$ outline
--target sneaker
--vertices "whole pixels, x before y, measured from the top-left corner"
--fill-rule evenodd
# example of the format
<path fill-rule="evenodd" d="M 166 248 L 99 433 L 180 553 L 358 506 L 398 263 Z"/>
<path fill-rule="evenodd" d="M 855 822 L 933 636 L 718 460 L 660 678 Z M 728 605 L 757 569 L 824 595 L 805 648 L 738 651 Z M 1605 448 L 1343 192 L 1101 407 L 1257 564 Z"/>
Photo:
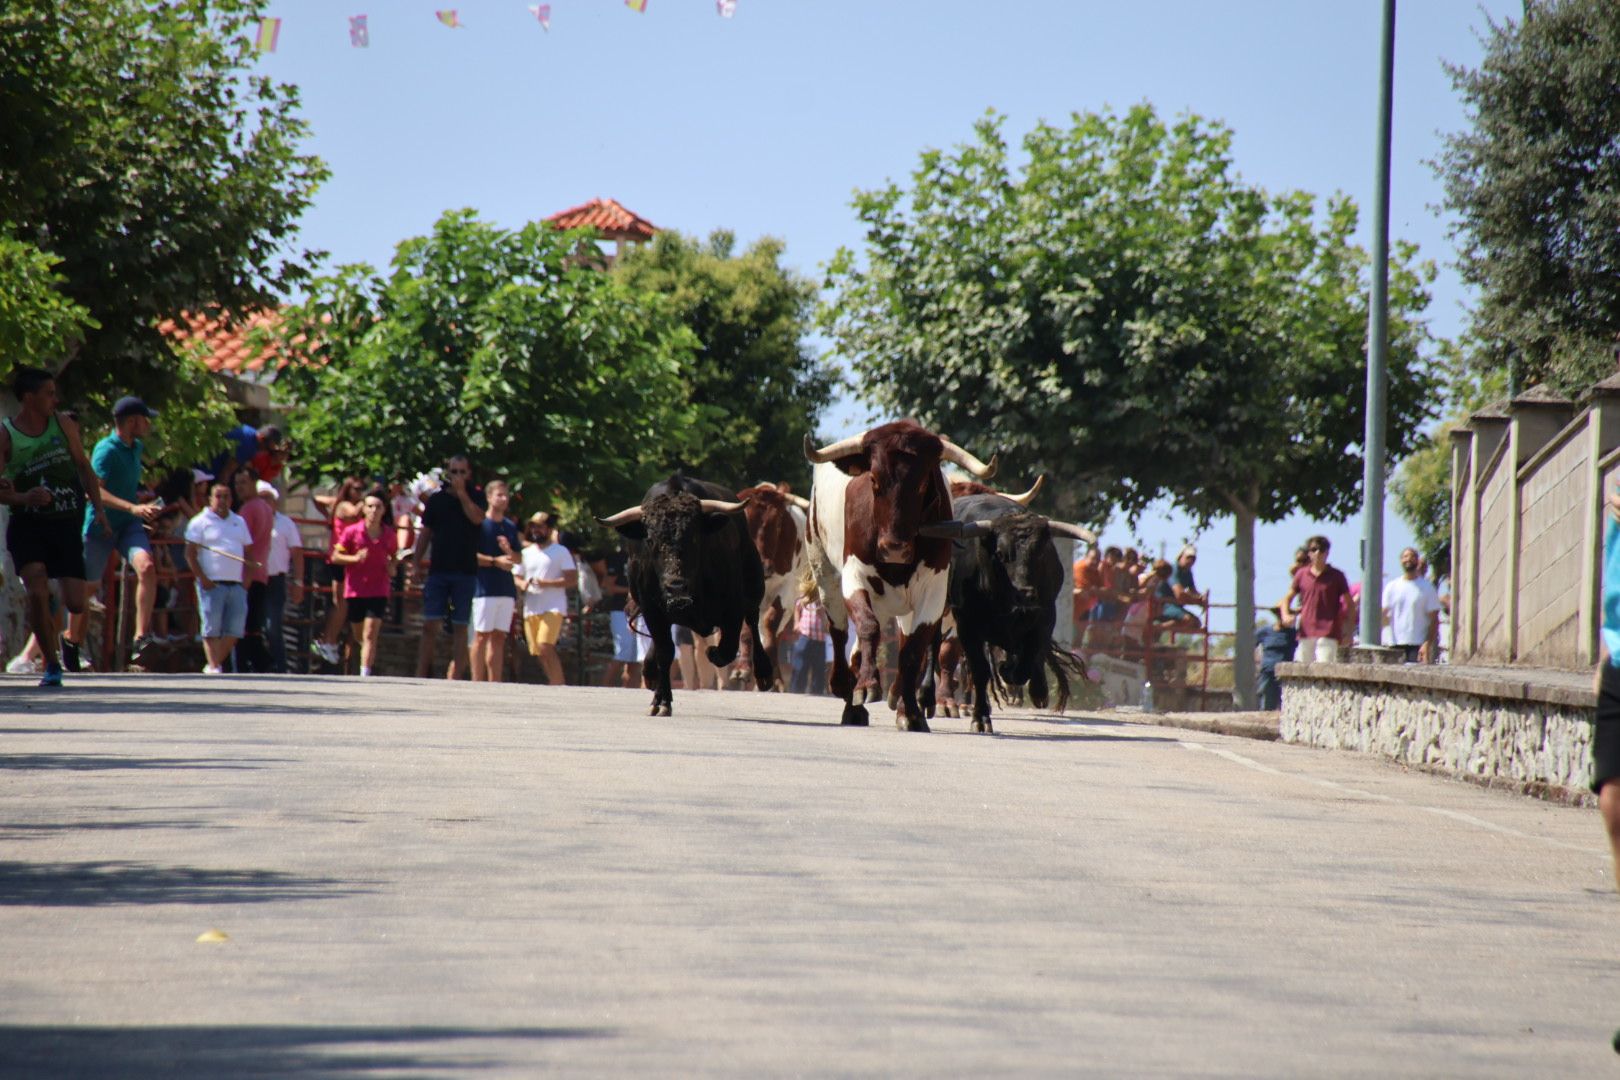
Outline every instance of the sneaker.
<path fill-rule="evenodd" d="M 202 670 L 202 674 L 211 675 L 221 675 L 225 672 L 222 667 L 213 665 L 206 665 Z"/>
<path fill-rule="evenodd" d="M 131 662 L 139 662 L 147 651 L 157 643 L 153 635 L 147 634 L 135 638 L 131 647 L 130 658 Z"/>
<path fill-rule="evenodd" d="M 63 671 L 60 664 L 51 664 L 46 667 L 43 677 L 38 685 L 44 688 L 59 688 L 63 686 Z"/>
<path fill-rule="evenodd" d="M 82 670 L 81 653 L 80 645 L 71 641 L 64 634 L 59 640 L 62 667 L 69 672 L 78 673 Z"/>
<path fill-rule="evenodd" d="M 340 664 L 342 659 L 342 655 L 338 646 L 334 643 L 322 642 L 320 651 L 322 657 L 327 663 L 335 665 Z"/>
<path fill-rule="evenodd" d="M 22 653 L 11 659 L 6 666 L 6 671 L 11 674 L 28 675 L 43 673 L 43 666 L 41 661 L 27 658 Z"/>

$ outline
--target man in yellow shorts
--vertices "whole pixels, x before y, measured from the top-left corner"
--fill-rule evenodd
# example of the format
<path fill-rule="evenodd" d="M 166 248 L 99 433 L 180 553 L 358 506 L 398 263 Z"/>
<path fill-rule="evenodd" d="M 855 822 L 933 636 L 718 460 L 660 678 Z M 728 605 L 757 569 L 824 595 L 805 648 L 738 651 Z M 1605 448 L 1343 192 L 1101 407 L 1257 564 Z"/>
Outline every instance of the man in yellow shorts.
<path fill-rule="evenodd" d="M 563 685 L 564 676 L 556 645 L 560 639 L 564 618 L 568 611 L 568 590 L 577 588 L 578 576 L 576 563 L 568 549 L 558 542 L 555 517 L 547 512 L 537 512 L 528 520 L 518 583 L 524 599 L 524 631 L 529 650 L 539 661 L 550 685 Z"/>

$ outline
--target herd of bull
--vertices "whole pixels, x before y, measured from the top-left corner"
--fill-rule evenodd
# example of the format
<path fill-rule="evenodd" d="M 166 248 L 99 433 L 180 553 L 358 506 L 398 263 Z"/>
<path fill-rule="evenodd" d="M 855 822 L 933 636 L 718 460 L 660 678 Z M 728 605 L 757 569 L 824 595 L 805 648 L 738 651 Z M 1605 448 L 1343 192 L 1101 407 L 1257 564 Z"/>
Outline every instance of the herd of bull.
<path fill-rule="evenodd" d="M 983 485 L 997 470 L 945 438 L 911 421 L 897 421 L 818 449 L 807 435 L 804 454 L 814 467 L 809 500 L 764 484 L 738 492 L 680 474 L 650 487 L 641 503 L 599 520 L 630 540 L 629 587 L 654 642 L 647 678 L 654 690 L 650 715 L 672 715 L 673 625 L 699 635 L 720 634 L 706 655 L 717 667 L 733 663 L 745 643 L 757 687 L 775 687 L 775 637 L 784 612 L 791 611 L 800 575 L 813 575 L 827 612 L 834 662 L 829 688 L 843 700 L 842 724 L 868 725 L 867 705 L 884 699 L 877 657 L 882 626 L 892 618 L 899 628 L 897 682 L 891 702 L 902 730 L 929 731 L 945 621 L 951 619 L 974 686 L 973 730 L 992 732 L 990 693 L 1022 686 L 1035 706 L 1046 708 L 1054 681 L 1058 708 L 1066 702 L 1077 662 L 1052 642 L 1057 602 L 1070 578 L 1051 538 L 1063 536 L 1094 542 L 1091 531 L 1030 512 L 1028 506 L 1040 484 L 1020 495 L 1002 495 Z M 948 484 L 942 467 L 953 464 L 975 479 Z M 858 645 L 852 657 L 845 650 L 852 624 Z"/>

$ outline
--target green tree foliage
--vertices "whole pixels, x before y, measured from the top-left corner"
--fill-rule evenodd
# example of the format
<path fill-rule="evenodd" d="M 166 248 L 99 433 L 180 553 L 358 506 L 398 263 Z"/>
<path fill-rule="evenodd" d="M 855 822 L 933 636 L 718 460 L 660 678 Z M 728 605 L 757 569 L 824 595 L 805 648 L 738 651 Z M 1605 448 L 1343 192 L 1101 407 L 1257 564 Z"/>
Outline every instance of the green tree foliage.
<path fill-rule="evenodd" d="M 690 400 L 710 418 L 717 433 L 688 464 L 695 475 L 740 487 L 763 481 L 798 480 L 807 472 L 802 452 L 802 434 L 813 430 L 830 400 L 835 381 L 833 373 L 806 345 L 817 293 L 813 284 L 781 265 L 782 242 L 769 238 L 756 241 L 740 256 L 732 256 L 734 239 L 729 232 L 714 232 L 705 246 L 674 231 L 664 231 L 648 247 L 625 255 L 613 272 L 633 288 L 665 296 L 700 343 L 688 381 Z"/>
<path fill-rule="evenodd" d="M 251 30 L 265 5 L 263 0 L 8 0 L 0 15 L 0 232 L 59 260 L 57 292 L 88 315 L 66 349 L 53 333 L 28 338 L 26 351 L 0 356 L 0 376 L 14 364 L 38 364 L 58 371 L 67 398 L 99 411 L 118 395 L 135 390 L 166 411 L 157 433 L 180 455 L 202 454 L 212 445 L 182 445 L 212 431 L 207 443 L 220 441 L 230 415 L 219 389 L 194 360 L 177 356 L 155 328 L 164 318 L 212 307 L 237 312 L 270 303 L 303 278 L 306 256 L 288 252 L 296 221 L 326 171 L 318 159 L 297 152 L 307 127 L 297 114 L 297 89 L 251 75 Z M 0 264 L 0 292 L 11 292 L 19 265 L 9 257 Z"/>
<path fill-rule="evenodd" d="M 281 377 L 301 406 L 291 418 L 299 459 L 316 471 L 412 476 L 459 452 L 470 452 L 479 479 L 503 474 L 536 505 L 555 505 L 574 515 L 612 512 L 636 500 L 671 460 L 694 455 L 715 434 L 687 401 L 685 380 L 697 342 L 663 298 L 635 290 L 624 279 L 583 265 L 573 256 L 587 233 L 564 233 L 538 222 L 506 231 L 465 210 L 442 215 L 430 235 L 400 242 L 386 276 L 365 265 L 351 265 L 312 282 L 309 299 L 287 310 L 283 329 L 289 345 L 311 355 L 312 363 L 286 368 Z"/>
<path fill-rule="evenodd" d="M 1544 381 L 1571 393 L 1612 372 L 1620 325 L 1620 127 L 1620 12 L 1613 0 L 1558 0 L 1534 3 L 1532 16 L 1521 22 L 1488 22 L 1484 57 L 1478 69 L 1458 65 L 1447 68 L 1470 116 L 1470 128 L 1449 137 L 1435 168 L 1445 185 L 1447 207 L 1457 215 L 1454 231 L 1462 276 L 1480 290 L 1470 329 L 1482 346 L 1473 359 L 1482 369 L 1516 370 L 1520 388 Z"/>
<path fill-rule="evenodd" d="M 92 325 L 88 312 L 65 295 L 60 288 L 65 279 L 55 269 L 60 260 L 10 235 L 10 229 L 0 229 L 0 357 L 18 358 L 53 357 L 62 355 Z"/>
<path fill-rule="evenodd" d="M 975 448 L 1000 447 L 1018 476 L 1045 471 L 1060 483 L 1059 510 L 1100 522 L 1117 509 L 1133 515 L 1164 494 L 1204 520 L 1230 513 L 1237 519 L 1239 664 L 1252 658 L 1253 524 L 1298 512 L 1338 520 L 1357 509 L 1362 469 L 1368 258 L 1351 240 L 1357 211 L 1342 195 L 1319 203 L 1305 193 L 1270 194 L 1239 179 L 1231 163 L 1229 130 L 1190 115 L 1167 127 L 1146 104 L 1125 113 L 1075 116 L 1068 128 L 1039 124 L 1023 141 L 1024 162 L 1015 176 L 996 116 L 978 123 L 976 140 L 951 152 L 925 151 L 907 192 L 895 185 L 857 195 L 855 207 L 867 230 L 863 261 L 842 250 L 831 265 L 822 325 L 855 369 L 862 392 L 882 407 L 917 417 Z M 1402 457 L 1416 442 L 1436 389 L 1422 354 L 1430 338 L 1421 318 L 1433 269 L 1416 263 L 1411 246 L 1397 243 L 1390 270 L 1389 461 Z"/>

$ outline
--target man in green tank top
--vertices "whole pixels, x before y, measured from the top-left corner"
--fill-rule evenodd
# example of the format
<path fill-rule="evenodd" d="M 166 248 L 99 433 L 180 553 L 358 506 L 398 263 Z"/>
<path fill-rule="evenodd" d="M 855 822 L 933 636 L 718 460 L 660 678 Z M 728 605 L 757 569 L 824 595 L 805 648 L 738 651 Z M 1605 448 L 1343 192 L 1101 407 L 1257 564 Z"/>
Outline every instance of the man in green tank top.
<path fill-rule="evenodd" d="M 70 615 L 82 612 L 85 606 L 83 527 L 86 502 L 93 506 L 93 527 L 112 533 L 102 506 L 99 482 L 84 451 L 77 424 L 57 412 L 57 392 L 53 375 L 41 369 L 23 368 L 14 375 L 13 390 L 22 407 L 17 416 L 0 423 L 0 474 L 10 485 L 0 487 L 0 503 L 11 508 L 6 531 L 6 545 L 27 592 L 29 624 L 47 661 L 41 687 L 62 686 L 55 621 L 50 610 L 49 581 L 58 579 L 63 605 Z"/>

